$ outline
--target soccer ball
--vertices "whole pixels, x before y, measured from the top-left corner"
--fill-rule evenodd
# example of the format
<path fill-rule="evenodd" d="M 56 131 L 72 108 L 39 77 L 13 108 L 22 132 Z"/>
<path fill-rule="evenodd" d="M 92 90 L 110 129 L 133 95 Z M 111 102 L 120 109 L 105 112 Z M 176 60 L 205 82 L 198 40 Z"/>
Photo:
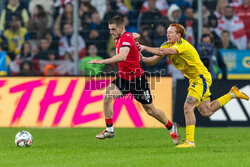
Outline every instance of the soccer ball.
<path fill-rule="evenodd" d="M 21 131 L 19 132 L 18 132 L 15 138 L 15 144 L 19 147 L 28 147 L 32 145 L 33 141 L 32 135 L 28 132 L 26 131 Z"/>

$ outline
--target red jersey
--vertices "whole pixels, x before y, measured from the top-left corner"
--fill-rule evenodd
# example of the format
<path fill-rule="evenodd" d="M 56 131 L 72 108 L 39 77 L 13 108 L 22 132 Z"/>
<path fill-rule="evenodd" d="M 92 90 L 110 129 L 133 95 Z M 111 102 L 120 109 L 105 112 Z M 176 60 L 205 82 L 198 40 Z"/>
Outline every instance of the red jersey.
<path fill-rule="evenodd" d="M 250 13 L 250 4 L 246 7 L 248 8 L 244 8 L 244 6 L 242 5 L 235 7 L 234 8 L 235 13 L 237 14 L 240 19 L 244 22 L 244 27 L 247 37 L 248 41 L 250 38 L 250 23 L 249 19 Z"/>
<path fill-rule="evenodd" d="M 119 54 L 119 51 L 121 47 L 129 47 L 130 49 L 130 50 L 125 61 L 119 62 L 118 61 L 119 71 L 118 76 L 126 80 L 132 80 L 135 78 L 140 77 L 144 75 L 144 72 L 140 65 L 139 54 L 139 52 L 137 48 L 136 43 L 134 39 L 132 34 L 128 32 L 125 32 L 120 38 L 116 39 L 115 38 L 116 54 Z"/>

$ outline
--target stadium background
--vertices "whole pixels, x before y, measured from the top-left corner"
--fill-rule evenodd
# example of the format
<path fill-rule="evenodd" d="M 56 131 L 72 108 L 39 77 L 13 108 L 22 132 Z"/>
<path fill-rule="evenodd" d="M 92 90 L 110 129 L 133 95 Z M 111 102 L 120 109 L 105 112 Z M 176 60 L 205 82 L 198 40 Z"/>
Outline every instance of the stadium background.
<path fill-rule="evenodd" d="M 117 64 L 105 65 L 90 65 L 86 63 L 95 58 L 102 59 L 114 56 L 114 40 L 110 37 L 107 25 L 108 20 L 116 15 L 124 16 L 126 24 L 126 30 L 130 32 L 138 32 L 141 36 L 138 42 L 150 46 L 160 46 L 166 39 L 166 29 L 170 23 L 176 22 L 181 24 L 186 28 L 187 32 L 185 39 L 195 46 L 202 60 L 211 73 L 215 82 L 224 85 L 229 85 L 225 91 L 213 89 L 213 97 L 217 97 L 228 91 L 231 85 L 241 85 L 246 93 L 250 95 L 249 83 L 250 75 L 250 31 L 249 27 L 250 5 L 248 0 L 221 0 L 217 1 L 209 0 L 202 1 L 192 0 L 155 0 L 78 0 L 76 4 L 71 0 L 46 0 L 42 1 L 34 0 L 1 0 L 0 5 L 1 16 L 0 21 L 0 31 L 1 35 L 0 42 L 1 84 L 1 103 L 5 105 L 1 109 L 0 118 L 2 127 L 15 126 L 48 127 L 52 126 L 69 127 L 77 126 L 84 127 L 102 127 L 103 116 L 102 112 L 102 87 L 91 89 L 91 93 L 84 92 L 90 84 L 88 80 L 92 75 L 101 76 L 104 72 L 118 71 Z M 164 57 L 157 65 L 151 67 L 141 63 L 142 67 L 147 73 L 152 82 L 151 85 L 156 105 L 164 111 L 171 120 L 174 114 L 174 121 L 184 126 L 182 106 L 184 101 L 183 97 L 187 91 L 180 86 L 185 77 Z M 155 120 L 147 117 L 138 103 L 133 99 L 130 104 L 120 98 L 121 107 L 115 108 L 114 113 L 117 118 L 115 126 L 120 127 L 162 127 Z M 230 117 L 225 109 L 227 105 L 215 115 L 216 119 L 212 118 L 205 120 L 198 118 L 197 125 L 206 126 L 217 125 L 216 121 L 220 121 L 223 111 L 228 117 L 224 120 L 226 125 L 249 126 L 250 108 L 248 103 L 244 106 L 241 102 L 234 110 L 244 112 Z M 95 78 L 93 82 L 106 84 L 110 82 L 110 77 L 105 79 Z M 51 101 L 43 100 L 47 97 L 54 97 Z M 242 85 L 241 79 L 247 80 Z M 210 121 L 216 124 L 204 123 Z M 227 121 L 237 121 L 231 124 Z M 142 53 L 146 56 L 153 55 Z"/>
<path fill-rule="evenodd" d="M 43 167 L 68 166 L 166 166 L 200 167 L 206 166 L 245 167 L 250 165 L 249 155 L 250 139 L 249 127 L 243 126 L 250 126 L 250 106 L 249 102 L 234 99 L 210 118 L 203 118 L 196 112 L 198 126 L 195 131 L 196 149 L 176 149 L 167 131 L 156 121 L 147 115 L 139 103 L 132 99 L 118 99 L 114 101 L 114 122 L 116 137 L 112 140 L 96 140 L 95 135 L 104 129 L 105 123 L 102 108 L 102 98 L 103 88 L 111 82 L 113 76 L 106 77 L 98 76 L 106 72 L 119 70 L 115 64 L 105 66 L 89 66 L 87 62 L 95 58 L 103 59 L 114 55 L 114 41 L 110 38 L 106 22 L 114 15 L 120 15 L 125 16 L 127 31 L 141 33 L 140 43 L 151 46 L 160 46 L 166 39 L 165 35 L 167 26 L 173 22 L 182 23 L 186 28 L 187 32 L 186 39 L 196 47 L 204 63 L 213 75 L 213 84 L 211 88 L 213 100 L 229 91 L 231 86 L 236 85 L 243 91 L 250 96 L 250 34 L 250 0 L 109 0 L 0 0 L 0 130 L 0 167 L 27 166 Z M 183 105 L 187 91 L 187 81 L 179 71 L 175 70 L 167 59 L 163 59 L 157 65 L 152 67 L 141 64 L 143 68 L 147 73 L 156 106 L 165 112 L 169 118 L 184 126 Z M 21 130 L 29 131 L 33 136 L 34 142 L 30 148 L 17 148 L 14 143 L 14 136 Z M 185 140 L 185 127 L 180 127 L 181 142 Z M 72 2 L 78 2 L 75 11 Z M 145 56 L 151 56 L 144 52 Z M 74 38 L 73 34 L 79 37 Z"/>

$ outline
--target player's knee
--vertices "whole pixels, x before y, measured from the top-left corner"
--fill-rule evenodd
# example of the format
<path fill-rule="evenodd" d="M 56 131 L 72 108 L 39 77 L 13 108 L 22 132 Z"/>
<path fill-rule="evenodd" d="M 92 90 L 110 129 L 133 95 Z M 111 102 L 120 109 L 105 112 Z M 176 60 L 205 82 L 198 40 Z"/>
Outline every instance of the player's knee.
<path fill-rule="evenodd" d="M 206 113 L 202 113 L 202 116 L 206 118 L 210 117 L 211 114 Z"/>
<path fill-rule="evenodd" d="M 143 105 L 144 110 L 146 111 L 148 115 L 153 116 L 155 116 L 157 114 L 156 109 L 153 105 Z"/>
<path fill-rule="evenodd" d="M 145 112 L 146 111 L 148 115 L 153 116 L 155 115 L 155 111 L 151 108 L 145 108 Z"/>
<path fill-rule="evenodd" d="M 190 110 L 185 109 L 187 110 L 185 110 L 184 108 L 184 115 L 188 115 L 193 111 Z"/>
<path fill-rule="evenodd" d="M 206 118 L 210 117 L 213 113 L 211 109 L 210 108 L 206 108 L 204 109 L 200 112 L 202 116 Z"/>
<path fill-rule="evenodd" d="M 189 114 L 192 110 L 192 106 L 188 104 L 185 104 L 184 107 L 184 114 Z"/>

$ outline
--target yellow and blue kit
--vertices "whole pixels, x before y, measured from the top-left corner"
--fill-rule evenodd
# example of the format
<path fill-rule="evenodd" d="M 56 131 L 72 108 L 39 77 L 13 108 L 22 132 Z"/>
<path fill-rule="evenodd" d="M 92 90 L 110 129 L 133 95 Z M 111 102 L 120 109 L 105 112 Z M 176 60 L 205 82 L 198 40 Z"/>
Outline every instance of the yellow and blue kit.
<path fill-rule="evenodd" d="M 172 48 L 178 51 L 178 54 L 174 55 L 167 55 L 173 65 L 184 74 L 184 76 L 188 78 L 189 82 L 188 95 L 194 97 L 199 101 L 198 105 L 202 102 L 208 100 L 210 100 L 210 87 L 212 83 L 212 79 L 210 74 L 207 69 L 202 62 L 195 48 L 188 42 L 182 38 L 181 38 L 174 44 L 168 42 L 164 42 L 161 46 L 161 48 Z"/>

